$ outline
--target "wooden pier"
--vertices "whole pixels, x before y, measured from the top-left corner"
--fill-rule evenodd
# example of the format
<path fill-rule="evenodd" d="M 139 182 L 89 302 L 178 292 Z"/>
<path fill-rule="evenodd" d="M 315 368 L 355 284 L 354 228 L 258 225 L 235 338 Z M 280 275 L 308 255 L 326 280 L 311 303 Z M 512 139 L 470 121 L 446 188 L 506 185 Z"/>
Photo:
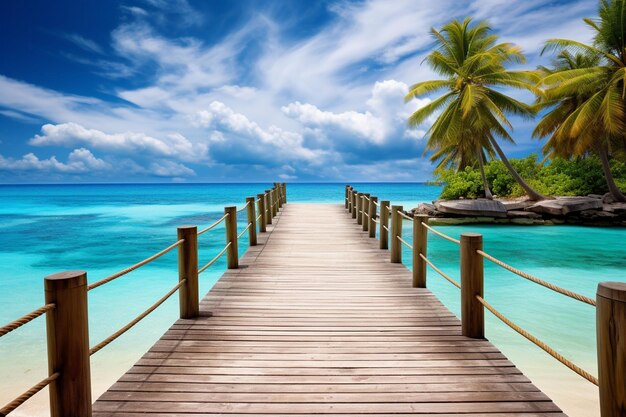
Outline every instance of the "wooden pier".
<path fill-rule="evenodd" d="M 430 415 L 434 414 L 476 416 L 491 413 L 501 416 L 563 416 L 558 408 L 489 342 L 462 336 L 460 322 L 429 290 L 411 287 L 411 272 L 401 264 L 391 262 L 374 240 L 360 230 L 338 205 L 288 204 L 268 229 L 257 246 L 250 248 L 240 262 L 240 268 L 228 270 L 200 304 L 200 317 L 192 320 L 178 320 L 140 361 L 94 404 L 94 416 L 169 415 L 270 415 L 357 414 L 380 415 Z"/>
<path fill-rule="evenodd" d="M 523 375 L 495 346 L 484 338 L 485 309 L 591 383 L 599 386 L 602 417 L 625 417 L 626 402 L 626 283 L 601 283 L 595 300 L 534 277 L 482 251 L 482 236 L 466 232 L 458 240 L 428 225 L 428 217 L 408 214 L 399 206 L 346 186 L 344 205 L 287 203 L 286 185 L 276 183 L 272 189 L 247 199 L 243 208 L 225 207 L 223 216 L 207 227 L 179 226 L 177 241 L 161 251 L 114 274 L 89 284 L 85 271 L 69 271 L 45 277 L 46 305 L 0 328 L 0 337 L 45 314 L 47 325 L 49 376 L 0 409 L 0 417 L 8 415 L 39 391 L 49 385 L 51 417 L 226 416 L 368 416 L 565 417 L 561 410 Z M 483 263 L 485 259 L 537 284 L 597 308 L 598 377 L 591 375 L 500 313 L 486 299 L 483 289 Z M 88 293 L 141 267 L 177 248 L 179 279 L 172 289 L 143 313 L 93 347 L 89 347 Z M 142 358 L 92 405 L 89 357 L 103 349 L 178 291 L 181 316 Z M 460 282 L 444 273 L 426 257 L 429 232 L 459 247 Z M 427 266 L 460 290 L 461 320 L 454 316 L 427 288 Z M 224 223 L 225 247 L 203 266 L 198 266 L 198 238 Z M 202 299 L 198 292 L 198 276 L 226 254 L 228 270 Z M 413 265 L 411 271 L 402 264 L 403 246 L 409 247 Z M 247 234 L 250 247 L 240 259 L 237 242 Z M 402 237 L 404 220 L 412 223 L 412 238 Z M 238 233 L 238 213 L 247 217 L 246 227 Z"/>

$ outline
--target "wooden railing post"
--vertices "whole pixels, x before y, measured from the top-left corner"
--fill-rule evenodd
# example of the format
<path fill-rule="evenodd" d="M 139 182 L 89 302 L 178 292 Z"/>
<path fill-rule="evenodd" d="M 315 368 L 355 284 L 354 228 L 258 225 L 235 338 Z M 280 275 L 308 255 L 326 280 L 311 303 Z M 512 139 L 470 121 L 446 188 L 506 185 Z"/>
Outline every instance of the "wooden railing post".
<path fill-rule="evenodd" d="M 226 244 L 231 243 L 227 250 L 227 261 L 228 269 L 238 269 L 238 252 L 237 229 L 237 208 L 233 206 L 234 207 L 225 207 L 224 212 L 230 215 L 225 219 L 226 239 Z"/>
<path fill-rule="evenodd" d="M 259 222 L 259 232 L 266 232 L 266 228 L 265 203 L 265 194 L 257 194 L 258 204 L 257 202 L 258 211 L 260 215 Z"/>
<path fill-rule="evenodd" d="M 626 409 L 626 283 L 608 282 L 600 282 L 597 289 L 596 303 L 598 375 L 601 417 L 624 417 Z"/>
<path fill-rule="evenodd" d="M 362 197 L 362 223 L 361 221 L 363 231 L 368 231 L 369 223 L 369 217 L 368 219 L 369 211 L 369 200 L 370 194 L 368 193 L 364 193 Z"/>
<path fill-rule="evenodd" d="M 83 271 L 67 271 L 45 277 L 44 282 L 46 304 L 55 304 L 55 308 L 46 314 L 47 342 L 49 375 L 59 372 L 59 377 L 49 385 L 50 405 L 50 411 L 51 417 L 92 417 L 90 361 L 88 322 L 87 273 Z"/>
<path fill-rule="evenodd" d="M 349 187 L 347 190 L 347 207 L 346 207 L 349 214 L 351 214 L 352 210 L 352 191 L 353 193 L 352 187 Z"/>
<path fill-rule="evenodd" d="M 287 194 L 286 183 L 282 183 L 283 200 L 284 204 L 287 204 Z"/>
<path fill-rule="evenodd" d="M 357 218 L 358 206 L 358 192 L 355 190 L 353 190 L 352 195 L 352 218 L 355 219 Z"/>
<path fill-rule="evenodd" d="M 278 197 L 276 187 L 273 187 L 270 191 L 272 195 L 272 208 L 271 206 L 272 217 L 276 216 L 278 212 Z"/>
<path fill-rule="evenodd" d="M 423 225 L 428 223 L 428 215 L 418 214 L 413 216 L 413 255 L 412 286 L 418 288 L 426 288 L 427 280 L 427 264 L 420 256 L 421 253 L 425 258 L 427 255 L 427 230 Z"/>
<path fill-rule="evenodd" d="M 178 240 L 184 239 L 183 243 L 178 246 L 178 265 L 179 281 L 186 280 L 185 284 L 180 287 L 179 292 L 180 319 L 189 319 L 198 317 L 199 313 L 198 265 L 197 226 L 182 226 L 177 229 Z"/>
<path fill-rule="evenodd" d="M 248 205 L 247 208 L 247 217 L 248 223 L 246 224 L 251 224 L 248 230 L 249 238 L 249 246 L 257 246 L 256 216 L 255 203 L 255 197 L 247 197 L 246 201 Z"/>
<path fill-rule="evenodd" d="M 271 208 L 273 203 L 271 190 L 265 190 L 266 196 L 266 208 L 265 206 L 266 211 L 264 213 L 266 221 L 266 224 L 272 224 L 272 215 L 273 213 Z"/>
<path fill-rule="evenodd" d="M 402 263 L 402 250 L 401 243 L 398 238 L 402 236 L 402 224 L 403 220 L 399 212 L 403 210 L 403 206 L 392 206 L 391 220 L 390 253 L 391 263 Z"/>
<path fill-rule="evenodd" d="M 362 223 L 362 213 L 363 193 L 359 192 L 358 194 L 357 192 L 356 205 L 356 216 L 357 224 L 361 225 Z"/>
<path fill-rule="evenodd" d="M 483 297 L 483 278 L 484 272 L 482 256 L 476 252 L 483 249 L 483 239 L 481 234 L 469 233 L 462 233 L 460 241 L 461 297 L 461 307 L 462 335 L 472 338 L 484 338 L 484 307 L 476 298 L 477 295 Z"/>
<path fill-rule="evenodd" d="M 371 238 L 375 238 L 376 236 L 376 219 L 377 211 L 376 204 L 375 204 L 378 200 L 378 198 L 374 196 L 370 197 L 370 202 L 368 212 L 369 216 L 369 224 L 368 228 L 369 232 L 369 237 Z"/>
<path fill-rule="evenodd" d="M 380 206 L 379 235 L 380 233 L 380 249 L 388 249 L 389 247 L 388 243 L 388 239 L 389 231 L 388 233 L 389 225 L 389 211 L 390 201 L 381 201 Z"/>
<path fill-rule="evenodd" d="M 278 209 L 282 208 L 283 201 L 282 192 L 282 187 L 280 183 L 274 183 L 274 189 L 276 190 L 277 198 L 277 212 L 278 210 Z"/>
<path fill-rule="evenodd" d="M 349 203 L 349 195 L 350 185 L 346 185 L 345 188 L 345 208 L 348 209 Z"/>

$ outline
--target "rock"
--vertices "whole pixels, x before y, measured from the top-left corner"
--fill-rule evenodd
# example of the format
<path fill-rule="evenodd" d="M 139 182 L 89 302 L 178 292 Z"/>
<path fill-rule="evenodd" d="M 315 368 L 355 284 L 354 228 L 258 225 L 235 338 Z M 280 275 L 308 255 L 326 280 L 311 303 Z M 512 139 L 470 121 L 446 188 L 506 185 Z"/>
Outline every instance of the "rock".
<path fill-rule="evenodd" d="M 603 199 L 604 196 L 599 194 L 588 194 L 587 197 L 592 198 L 599 199 Z"/>
<path fill-rule="evenodd" d="M 413 208 L 413 213 L 416 214 L 425 214 L 432 217 L 437 217 L 442 216 L 442 213 L 438 212 L 434 204 L 425 203 L 421 203 L 414 210 Z"/>
<path fill-rule="evenodd" d="M 626 213 L 626 203 L 622 202 L 615 202 L 617 203 L 607 204 L 602 207 L 604 211 L 610 212 L 621 215 Z"/>
<path fill-rule="evenodd" d="M 615 203 L 616 201 L 611 193 L 605 193 L 602 199 L 603 203 L 608 204 Z"/>
<path fill-rule="evenodd" d="M 531 218 L 512 218 L 510 221 L 510 223 L 514 224 L 523 225 L 529 225 L 534 224 L 535 220 Z"/>
<path fill-rule="evenodd" d="M 523 198 L 519 198 L 510 200 L 501 200 L 502 203 L 505 207 L 507 211 L 514 210 L 522 210 L 529 206 L 533 205 L 535 203 L 527 198 L 529 197 L 521 197 Z"/>
<path fill-rule="evenodd" d="M 479 199 L 474 200 L 457 200 L 439 201 L 435 203 L 437 210 L 443 213 L 468 216 L 489 217 L 495 217 L 502 218 L 506 217 L 506 209 L 503 203 L 497 200 Z"/>
<path fill-rule="evenodd" d="M 550 200 L 545 200 L 537 202 L 531 206 L 527 207 L 526 210 L 538 213 L 542 213 L 559 216 L 582 211 L 587 210 L 601 209 L 603 204 L 602 200 L 586 197 L 557 197 L 556 199 Z"/>
<path fill-rule="evenodd" d="M 541 215 L 537 213 L 529 211 L 517 210 L 511 210 L 507 211 L 507 217 L 514 219 L 517 218 L 521 218 L 536 219 L 541 218 Z"/>

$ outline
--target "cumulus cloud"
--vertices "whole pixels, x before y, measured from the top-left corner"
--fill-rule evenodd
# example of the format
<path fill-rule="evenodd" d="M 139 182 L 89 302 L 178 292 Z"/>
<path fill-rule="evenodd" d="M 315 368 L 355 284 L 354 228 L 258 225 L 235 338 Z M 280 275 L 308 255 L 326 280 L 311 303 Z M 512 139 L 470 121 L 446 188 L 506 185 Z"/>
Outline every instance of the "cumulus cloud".
<path fill-rule="evenodd" d="M 112 167 L 106 162 L 97 158 L 88 150 L 83 148 L 73 150 L 69 155 L 66 163 L 61 162 L 54 156 L 47 159 L 39 159 L 34 153 L 29 153 L 25 155 L 20 159 L 6 158 L 0 155 L 0 170 L 29 171 L 44 171 L 66 173 L 82 173 L 90 171 L 106 170 Z"/>
<path fill-rule="evenodd" d="M 111 151 L 122 151 L 126 152 L 137 151 L 145 151 L 158 155 L 177 157 L 186 160 L 197 160 L 206 156 L 208 146 L 201 144 L 194 144 L 182 135 L 178 133 L 169 134 L 165 139 L 158 139 L 142 133 L 134 132 L 129 132 L 109 134 L 95 129 L 88 129 L 76 123 L 65 123 L 56 125 L 47 124 L 42 127 L 40 135 L 36 135 L 28 142 L 33 146 L 71 146 L 79 143 L 83 143 L 93 148 Z"/>
<path fill-rule="evenodd" d="M 196 176 L 195 172 L 191 169 L 182 164 L 167 160 L 163 160 L 150 164 L 149 170 L 150 174 L 161 177 L 181 177 Z"/>

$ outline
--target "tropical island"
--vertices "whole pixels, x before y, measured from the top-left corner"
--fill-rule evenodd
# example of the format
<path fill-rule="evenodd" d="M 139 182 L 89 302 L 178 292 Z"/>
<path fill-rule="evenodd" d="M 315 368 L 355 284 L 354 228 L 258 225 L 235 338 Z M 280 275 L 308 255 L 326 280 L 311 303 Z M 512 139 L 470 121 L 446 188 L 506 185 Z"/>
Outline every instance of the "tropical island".
<path fill-rule="evenodd" d="M 626 198 L 621 190 L 626 188 L 626 138 L 623 133 L 626 122 L 626 46 L 622 24 L 624 17 L 620 2 L 601 1 L 598 18 L 583 20 L 594 32 L 592 45 L 566 39 L 548 39 L 541 54 L 555 54 L 551 65 L 530 69 L 519 68 L 526 60 L 520 48 L 512 43 L 500 42 L 486 21 L 474 22 L 471 18 L 451 21 L 440 29 L 431 30 L 437 46 L 424 60 L 442 79 L 418 82 L 411 87 L 404 101 L 444 93 L 413 113 L 408 120 L 409 126 L 418 127 L 428 120 L 435 120 L 426 133 L 428 140 L 425 152 L 430 152 L 430 159 L 437 163 L 434 182 L 444 185 L 439 199 L 431 204 L 423 204 L 413 210 L 438 218 L 444 217 L 441 223 L 494 222 L 525 224 L 582 223 L 626 225 Z M 521 121 L 538 119 L 532 134 L 537 139 L 548 138 L 543 148 L 543 159 L 534 154 L 522 159 L 508 159 L 499 142 L 514 144 L 512 115 Z M 514 97 L 515 93 L 532 94 L 534 102 L 527 102 Z"/>

